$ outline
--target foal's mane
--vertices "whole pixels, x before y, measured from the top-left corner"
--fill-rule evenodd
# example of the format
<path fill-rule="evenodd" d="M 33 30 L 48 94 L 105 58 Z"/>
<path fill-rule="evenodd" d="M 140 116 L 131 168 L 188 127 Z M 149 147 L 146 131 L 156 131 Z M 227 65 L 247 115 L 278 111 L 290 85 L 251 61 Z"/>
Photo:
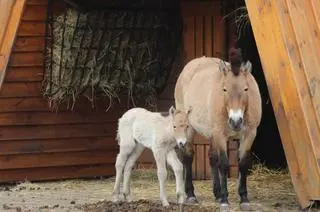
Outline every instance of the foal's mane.
<path fill-rule="evenodd" d="M 234 75 L 237 76 L 238 76 L 240 72 L 240 68 L 243 61 L 241 50 L 241 48 L 235 49 L 237 48 L 231 48 L 229 51 L 229 58 L 231 66 L 231 70 Z"/>

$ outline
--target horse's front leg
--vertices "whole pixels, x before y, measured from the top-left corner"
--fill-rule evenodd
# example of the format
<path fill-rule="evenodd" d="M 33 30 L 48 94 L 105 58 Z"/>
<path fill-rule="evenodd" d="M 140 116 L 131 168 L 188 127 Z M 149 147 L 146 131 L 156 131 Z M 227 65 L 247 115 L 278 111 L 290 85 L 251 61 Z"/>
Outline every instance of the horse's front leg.
<path fill-rule="evenodd" d="M 252 165 L 251 152 L 251 147 L 255 138 L 256 134 L 256 129 L 253 130 L 251 130 L 246 133 L 244 138 L 241 142 L 240 140 L 239 153 L 239 178 L 238 193 L 240 197 L 240 209 L 243 210 L 251 210 L 251 208 L 249 202 L 247 188 L 247 178 L 248 172 Z"/>
<path fill-rule="evenodd" d="M 168 163 L 172 168 L 174 172 L 176 181 L 176 190 L 178 203 L 181 204 L 184 202 L 185 198 L 185 191 L 183 179 L 183 165 L 178 158 L 178 157 L 174 149 L 173 149 L 167 153 L 167 161 Z"/>
<path fill-rule="evenodd" d="M 160 192 L 160 199 L 162 203 L 163 206 L 165 207 L 169 206 L 169 201 L 168 203 L 167 196 L 165 190 L 165 182 L 167 177 L 166 162 L 166 153 L 164 149 L 158 148 L 154 148 L 152 149 L 156 163 L 157 169 L 157 173 L 159 182 Z"/>
<path fill-rule="evenodd" d="M 227 145 L 228 137 L 219 131 L 215 133 L 214 132 L 213 137 L 214 141 L 217 148 L 218 156 L 218 168 L 220 176 L 221 193 L 220 194 L 221 198 L 220 199 L 220 211 L 229 211 L 228 190 L 227 186 L 228 166 L 229 168 L 227 153 Z"/>

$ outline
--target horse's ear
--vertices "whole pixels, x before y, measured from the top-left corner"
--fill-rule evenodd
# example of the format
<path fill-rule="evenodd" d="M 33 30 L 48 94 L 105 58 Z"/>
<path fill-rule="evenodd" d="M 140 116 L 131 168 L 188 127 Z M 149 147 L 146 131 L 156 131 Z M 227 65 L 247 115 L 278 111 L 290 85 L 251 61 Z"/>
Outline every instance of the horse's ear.
<path fill-rule="evenodd" d="M 252 65 L 250 61 L 248 60 L 243 66 L 242 64 L 242 69 L 243 71 L 251 73 L 252 71 Z"/>
<path fill-rule="evenodd" d="M 174 106 L 172 105 L 169 110 L 169 114 L 173 116 L 175 112 L 175 110 L 176 110 Z"/>

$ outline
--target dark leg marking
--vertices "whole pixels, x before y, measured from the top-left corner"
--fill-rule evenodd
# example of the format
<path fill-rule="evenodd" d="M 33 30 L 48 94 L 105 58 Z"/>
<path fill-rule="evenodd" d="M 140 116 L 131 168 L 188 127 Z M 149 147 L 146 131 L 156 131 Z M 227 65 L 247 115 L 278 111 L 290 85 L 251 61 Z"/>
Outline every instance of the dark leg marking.
<path fill-rule="evenodd" d="M 185 155 L 183 159 L 185 168 L 186 169 L 185 191 L 187 195 L 187 200 L 192 199 L 192 201 L 196 203 L 197 202 L 196 197 L 194 193 L 194 188 L 192 180 L 192 169 L 193 155 L 189 156 L 190 155 Z"/>
<path fill-rule="evenodd" d="M 229 164 L 228 163 L 228 159 L 226 153 L 227 152 L 221 151 L 219 157 L 219 166 L 221 186 L 221 198 L 220 203 L 223 204 L 229 204 L 228 199 L 228 195 L 227 180 L 228 168 Z"/>
<path fill-rule="evenodd" d="M 213 193 L 215 197 L 216 201 L 220 202 L 221 196 L 221 191 L 220 178 L 218 168 L 218 163 L 219 161 L 218 154 L 215 152 L 211 153 L 209 153 L 209 159 L 212 172 L 213 180 Z"/>
<path fill-rule="evenodd" d="M 245 153 L 244 157 L 240 159 L 239 164 L 239 171 L 240 177 L 239 182 L 238 193 L 240 197 L 240 203 L 248 203 L 249 201 L 248 197 L 247 196 L 247 177 L 249 169 L 252 167 L 252 160 L 250 152 L 249 151 Z"/>

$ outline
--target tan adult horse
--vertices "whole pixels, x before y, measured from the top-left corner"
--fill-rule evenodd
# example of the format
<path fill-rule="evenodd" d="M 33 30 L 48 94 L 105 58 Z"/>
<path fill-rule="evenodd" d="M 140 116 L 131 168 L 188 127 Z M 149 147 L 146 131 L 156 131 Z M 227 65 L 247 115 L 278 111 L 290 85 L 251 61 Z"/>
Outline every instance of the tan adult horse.
<path fill-rule="evenodd" d="M 191 60 L 183 69 L 177 81 L 175 89 L 175 102 L 177 110 L 184 110 L 191 107 L 192 111 L 189 117 L 191 127 L 189 140 L 195 131 L 202 135 L 210 140 L 210 152 L 209 154 L 213 177 L 213 190 L 216 200 L 220 202 L 220 209 L 229 209 L 227 182 L 228 161 L 227 154 L 227 141 L 230 139 L 235 139 L 239 141 L 239 182 L 238 193 L 240 197 L 240 206 L 244 209 L 249 207 L 249 201 L 247 195 L 247 174 L 251 164 L 251 147 L 256 136 L 256 132 L 261 120 L 262 111 L 261 104 L 261 98 L 258 86 L 254 78 L 251 73 L 252 66 L 250 61 L 243 62 L 241 53 L 241 49 L 231 49 L 229 53 L 230 63 L 225 62 L 218 58 L 202 57 Z M 187 201 L 192 202 L 196 202 L 192 180 L 192 162 L 193 158 L 192 143 L 189 143 L 183 162 L 186 169 L 186 192 L 188 197 Z"/>

